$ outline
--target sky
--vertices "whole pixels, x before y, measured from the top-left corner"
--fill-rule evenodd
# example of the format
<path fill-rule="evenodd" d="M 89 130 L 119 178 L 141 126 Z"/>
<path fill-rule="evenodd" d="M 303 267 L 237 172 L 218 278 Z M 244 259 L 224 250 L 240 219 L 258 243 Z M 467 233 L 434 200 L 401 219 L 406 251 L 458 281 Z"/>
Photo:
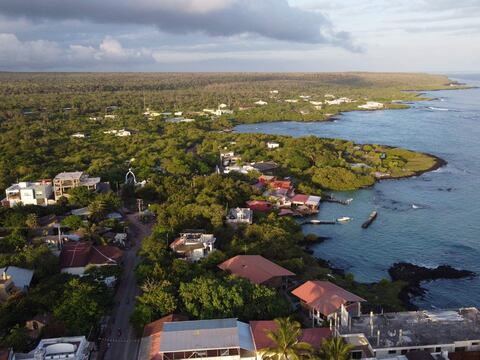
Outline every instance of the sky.
<path fill-rule="evenodd" d="M 480 72 L 480 0 L 202 0 L 0 0 L 0 71 L 273 71 L 419 71 L 448 73 L 457 72 Z"/>

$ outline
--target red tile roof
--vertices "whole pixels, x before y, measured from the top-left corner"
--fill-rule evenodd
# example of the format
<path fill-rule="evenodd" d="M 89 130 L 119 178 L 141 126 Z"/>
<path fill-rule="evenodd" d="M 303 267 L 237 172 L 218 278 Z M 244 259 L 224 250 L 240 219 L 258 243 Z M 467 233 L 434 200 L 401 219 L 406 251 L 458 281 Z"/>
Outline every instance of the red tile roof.
<path fill-rule="evenodd" d="M 278 325 L 272 320 L 268 320 L 266 321 L 250 321 L 250 325 L 255 347 L 258 350 L 266 348 L 274 345 L 271 339 L 267 335 L 267 331 L 276 331 Z M 328 338 L 331 336 L 331 332 L 329 328 L 309 328 L 307 329 L 303 329 L 299 341 L 306 342 L 310 344 L 317 349 L 319 349 L 322 341 L 324 338 Z"/>
<path fill-rule="evenodd" d="M 103 246 L 94 246 L 88 242 L 69 242 L 63 245 L 60 255 L 60 268 L 79 267 L 84 267 L 90 264 L 96 265 L 115 264 L 120 260 L 124 252 L 116 247 L 107 245 Z"/>
<path fill-rule="evenodd" d="M 186 316 L 174 314 L 170 314 L 160 319 L 150 323 L 145 326 L 144 330 L 143 337 L 151 337 L 151 343 L 149 360 L 154 360 L 161 359 L 161 356 L 159 355 L 161 334 L 163 330 L 164 323 L 168 322 L 185 321 L 189 319 Z"/>
<path fill-rule="evenodd" d="M 269 184 L 270 187 L 275 189 L 276 188 L 286 189 L 287 190 L 291 188 L 292 186 L 292 182 L 288 180 L 274 180 L 276 181 L 271 181 Z"/>
<path fill-rule="evenodd" d="M 291 199 L 292 203 L 300 203 L 305 204 L 308 200 L 309 196 L 308 195 L 298 194 Z"/>
<path fill-rule="evenodd" d="M 272 208 L 272 204 L 266 201 L 258 200 L 250 200 L 252 201 L 247 201 L 247 205 L 251 210 L 256 211 L 263 212 L 267 212 L 271 210 Z"/>
<path fill-rule="evenodd" d="M 236 275 L 247 279 L 256 284 L 261 284 L 275 277 L 290 276 L 294 276 L 295 274 L 284 268 L 274 263 L 259 255 L 238 255 L 229 259 L 219 265 L 219 268 L 223 270 L 227 270 Z"/>
<path fill-rule="evenodd" d="M 330 315 L 339 309 L 343 305 L 349 302 L 358 302 L 367 301 L 362 298 L 345 290 L 338 286 L 327 281 L 308 281 L 292 291 L 292 294 L 299 298 L 309 307 L 313 308 L 326 316 Z"/>

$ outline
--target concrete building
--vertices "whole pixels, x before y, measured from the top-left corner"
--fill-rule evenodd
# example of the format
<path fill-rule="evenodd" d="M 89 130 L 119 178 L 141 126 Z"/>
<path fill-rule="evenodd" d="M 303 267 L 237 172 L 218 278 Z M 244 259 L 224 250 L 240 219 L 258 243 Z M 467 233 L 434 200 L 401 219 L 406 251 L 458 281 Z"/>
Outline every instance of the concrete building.
<path fill-rule="evenodd" d="M 214 244 L 216 240 L 213 234 L 205 234 L 203 230 L 185 230 L 184 232 L 180 233 L 180 237 L 176 239 L 170 244 L 170 248 L 175 252 L 184 256 L 187 260 L 192 261 L 198 261 L 206 256 L 214 250 Z"/>
<path fill-rule="evenodd" d="M 2 202 L 3 206 L 12 207 L 18 204 L 29 205 L 36 205 L 45 206 L 49 204 L 49 199 L 52 204 L 54 199 L 51 199 L 53 194 L 52 182 L 49 180 L 43 180 L 36 182 L 21 182 L 12 185 L 5 190 L 6 198 Z"/>
<path fill-rule="evenodd" d="M 267 105 L 268 103 L 262 100 L 258 100 L 260 101 L 257 101 L 253 104 L 262 106 L 264 105 Z"/>
<path fill-rule="evenodd" d="M 378 359 L 391 358 L 407 355 L 412 352 L 421 350 L 431 354 L 438 353 L 440 354 L 474 352 L 480 351 L 480 311 L 476 308 L 463 308 L 456 310 L 446 310 L 403 312 L 379 314 L 367 314 L 352 318 L 349 324 L 340 326 L 337 331 L 349 343 L 355 346 L 354 353 L 356 350 L 355 358 L 363 358 L 374 357 Z"/>
<path fill-rule="evenodd" d="M 99 185 L 100 181 L 100 177 L 90 177 L 86 174 L 80 171 L 74 172 L 64 172 L 60 173 L 54 178 L 53 183 L 55 200 L 59 200 L 58 199 L 63 196 L 67 198 L 70 191 L 74 188 L 81 187 L 85 187 L 92 191 L 97 190 L 97 186 Z"/>
<path fill-rule="evenodd" d="M 77 337 L 60 338 L 46 339 L 42 339 L 34 350 L 28 353 L 15 353 L 12 360 L 48 360 L 52 359 L 59 360 L 86 360 L 90 358 L 90 354 L 93 349 L 93 345 L 83 336 L 79 336 Z"/>

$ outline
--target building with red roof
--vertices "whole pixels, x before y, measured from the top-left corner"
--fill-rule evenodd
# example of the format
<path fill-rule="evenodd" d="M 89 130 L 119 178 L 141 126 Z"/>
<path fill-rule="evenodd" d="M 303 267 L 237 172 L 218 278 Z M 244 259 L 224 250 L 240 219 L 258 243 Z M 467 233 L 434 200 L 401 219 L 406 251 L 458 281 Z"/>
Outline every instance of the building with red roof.
<path fill-rule="evenodd" d="M 60 253 L 60 267 L 62 272 L 82 276 L 87 268 L 93 266 L 118 265 L 123 255 L 123 251 L 114 246 L 108 245 L 99 245 L 95 246 L 88 242 L 66 242 L 63 246 Z"/>
<path fill-rule="evenodd" d="M 261 200 L 251 200 L 246 202 L 247 205 L 251 210 L 259 212 L 267 212 L 271 211 L 273 207 L 271 203 L 267 201 Z"/>
<path fill-rule="evenodd" d="M 257 353 L 261 352 L 261 350 L 275 345 L 271 339 L 266 335 L 270 331 L 275 332 L 278 327 L 275 321 L 271 320 L 265 320 L 261 321 L 249 321 L 254 343 Z M 312 328 L 302 329 L 302 332 L 299 341 L 308 343 L 318 350 L 324 338 L 325 340 L 332 336 L 332 331 L 328 328 L 321 328 Z"/>
<path fill-rule="evenodd" d="M 303 284 L 292 291 L 293 295 L 300 299 L 302 307 L 308 311 L 310 318 L 320 324 L 325 320 L 332 320 L 336 323 L 340 323 L 347 326 L 351 313 L 358 317 L 361 313 L 361 302 L 367 301 L 356 295 L 351 293 L 336 285 L 327 281 L 308 281 Z"/>
<path fill-rule="evenodd" d="M 259 255 L 238 255 L 225 261 L 218 266 L 221 270 L 228 271 L 237 276 L 245 278 L 255 284 L 260 284 L 275 287 L 281 287 L 286 281 L 287 277 L 295 276 L 294 273 L 278 265 Z"/>

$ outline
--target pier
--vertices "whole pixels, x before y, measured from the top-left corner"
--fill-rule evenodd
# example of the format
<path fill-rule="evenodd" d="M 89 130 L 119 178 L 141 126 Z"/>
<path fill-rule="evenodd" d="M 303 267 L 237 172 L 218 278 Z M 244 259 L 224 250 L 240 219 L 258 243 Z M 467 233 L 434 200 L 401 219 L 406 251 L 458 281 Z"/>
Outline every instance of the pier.
<path fill-rule="evenodd" d="M 377 211 L 373 210 L 368 219 L 362 224 L 362 228 L 366 229 L 367 228 L 370 226 L 377 217 L 378 215 Z"/>

